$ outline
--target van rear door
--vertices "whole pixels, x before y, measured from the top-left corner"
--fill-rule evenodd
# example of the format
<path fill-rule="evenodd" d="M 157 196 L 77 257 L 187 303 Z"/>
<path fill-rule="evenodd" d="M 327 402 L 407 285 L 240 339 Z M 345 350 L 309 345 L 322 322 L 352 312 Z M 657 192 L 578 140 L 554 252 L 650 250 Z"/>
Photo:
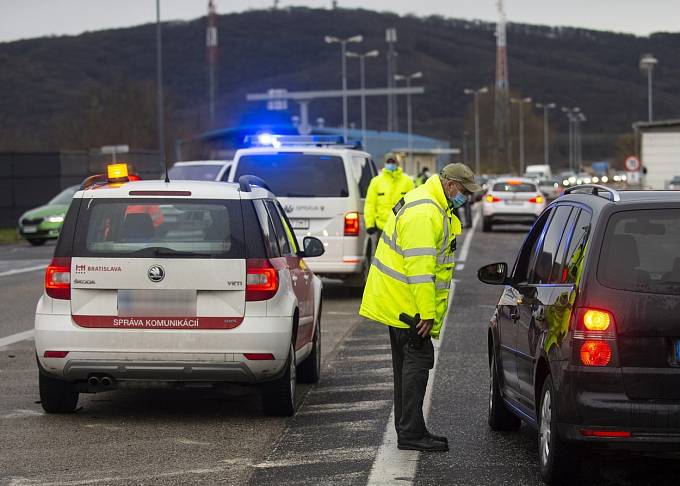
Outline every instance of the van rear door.
<path fill-rule="evenodd" d="M 71 307 L 72 318 L 78 326 L 91 328 L 194 329 L 231 329 L 242 323 L 245 309 L 245 283 L 246 269 L 243 220 L 239 200 L 166 199 L 150 197 L 129 199 L 117 198 L 95 198 L 83 202 L 78 216 L 71 269 L 72 280 Z"/>

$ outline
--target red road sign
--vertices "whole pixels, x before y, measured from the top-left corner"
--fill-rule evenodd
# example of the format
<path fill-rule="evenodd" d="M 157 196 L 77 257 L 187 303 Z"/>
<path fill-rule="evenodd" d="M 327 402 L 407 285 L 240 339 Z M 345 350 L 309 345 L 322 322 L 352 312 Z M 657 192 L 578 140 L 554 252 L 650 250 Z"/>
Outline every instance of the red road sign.
<path fill-rule="evenodd" d="M 638 172 L 641 168 L 641 163 L 639 159 L 635 156 L 630 156 L 626 159 L 625 163 L 625 167 L 627 171 L 632 172 Z"/>

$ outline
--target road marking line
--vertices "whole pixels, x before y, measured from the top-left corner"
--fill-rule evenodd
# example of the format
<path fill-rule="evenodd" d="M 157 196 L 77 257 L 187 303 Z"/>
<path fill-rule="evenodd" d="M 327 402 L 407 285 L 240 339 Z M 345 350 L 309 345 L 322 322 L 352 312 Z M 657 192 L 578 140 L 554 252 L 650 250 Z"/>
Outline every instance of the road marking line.
<path fill-rule="evenodd" d="M 30 331 L 26 331 L 8 336 L 0 339 L 0 348 L 6 346 L 31 338 L 35 335 L 33 330 L 28 330 Z"/>
<path fill-rule="evenodd" d="M 416 451 L 402 451 L 397 448 L 397 437 L 394 425 L 394 407 L 386 426 L 382 442 L 375 459 L 368 479 L 367 486 L 391 486 L 395 484 L 405 485 L 412 485 L 415 479 L 420 452 Z M 433 340 L 434 348 L 434 365 L 429 377 L 427 390 L 424 398 L 423 409 L 424 419 L 428 418 L 430 409 L 439 355 L 439 349 L 444 338 L 448 317 L 451 311 L 453 298 L 458 280 L 453 279 L 449 298 L 449 304 L 441 331 L 439 340 Z M 479 211 L 473 219 L 473 224 L 463 243 L 460 255 L 460 260 L 465 261 L 480 217 Z"/>
<path fill-rule="evenodd" d="M 33 272 L 46 269 L 48 265 L 46 264 L 40 264 L 42 265 L 37 265 L 20 269 L 16 269 L 0 272 L 0 277 L 9 276 L 24 273 Z"/>

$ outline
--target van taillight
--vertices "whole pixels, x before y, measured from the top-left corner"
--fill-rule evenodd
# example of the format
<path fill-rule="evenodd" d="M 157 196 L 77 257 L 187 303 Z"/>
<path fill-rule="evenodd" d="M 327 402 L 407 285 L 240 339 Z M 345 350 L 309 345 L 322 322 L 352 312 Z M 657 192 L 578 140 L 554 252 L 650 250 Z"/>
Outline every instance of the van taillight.
<path fill-rule="evenodd" d="M 48 296 L 55 299 L 69 300 L 71 297 L 71 276 L 70 272 L 71 268 L 71 257 L 54 257 L 47 268 L 45 276 L 45 291 Z"/>
<path fill-rule="evenodd" d="M 360 218 L 358 212 L 353 211 L 346 214 L 344 218 L 344 236 L 358 236 L 360 229 Z"/>
<path fill-rule="evenodd" d="M 610 311 L 601 309 L 579 307 L 574 310 L 574 323 L 572 327 L 574 362 L 580 365 L 597 367 L 612 366 L 618 366 L 615 321 L 614 315 Z"/>
<path fill-rule="evenodd" d="M 271 264 L 268 259 L 247 259 L 247 265 L 246 288 L 246 301 L 258 301 L 267 300 L 273 297 L 278 290 L 279 283 L 277 270 Z"/>

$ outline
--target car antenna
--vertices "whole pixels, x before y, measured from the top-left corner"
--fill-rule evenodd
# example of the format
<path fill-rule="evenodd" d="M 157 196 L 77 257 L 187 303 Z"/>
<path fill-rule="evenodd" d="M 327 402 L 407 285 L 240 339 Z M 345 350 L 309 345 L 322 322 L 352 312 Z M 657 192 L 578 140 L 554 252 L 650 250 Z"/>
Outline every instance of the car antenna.
<path fill-rule="evenodd" d="M 167 164 L 167 162 L 165 162 L 165 183 L 169 183 L 170 182 L 168 169 Z"/>

